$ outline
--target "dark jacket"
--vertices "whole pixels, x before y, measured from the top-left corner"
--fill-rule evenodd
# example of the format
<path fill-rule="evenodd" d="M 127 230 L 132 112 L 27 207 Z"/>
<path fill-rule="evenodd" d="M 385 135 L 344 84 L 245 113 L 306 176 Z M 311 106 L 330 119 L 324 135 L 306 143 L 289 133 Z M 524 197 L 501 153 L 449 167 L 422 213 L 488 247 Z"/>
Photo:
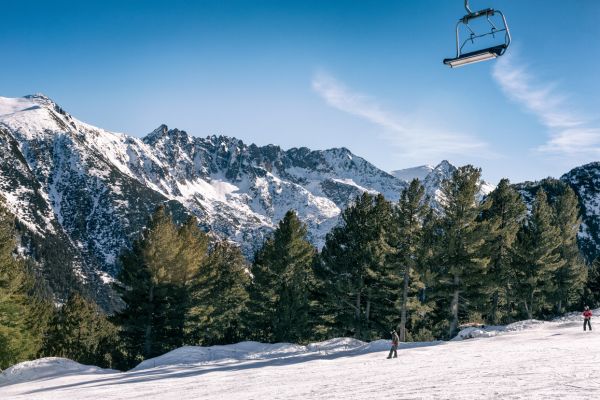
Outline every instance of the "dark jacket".
<path fill-rule="evenodd" d="M 400 340 L 398 334 L 395 332 L 393 332 L 392 335 L 392 345 L 397 346 L 398 346 Z"/>

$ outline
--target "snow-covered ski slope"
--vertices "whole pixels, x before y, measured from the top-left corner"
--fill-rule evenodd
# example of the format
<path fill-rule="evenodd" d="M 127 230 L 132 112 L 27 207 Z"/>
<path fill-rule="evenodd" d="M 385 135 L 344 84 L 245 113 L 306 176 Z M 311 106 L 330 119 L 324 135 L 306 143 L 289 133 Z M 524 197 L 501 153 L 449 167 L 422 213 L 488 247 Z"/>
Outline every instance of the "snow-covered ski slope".
<path fill-rule="evenodd" d="M 462 333 L 474 339 L 400 345 L 398 359 L 386 360 L 388 340 L 366 344 L 350 339 L 338 339 L 305 347 L 286 344 L 268 345 L 248 342 L 235 345 L 206 348 L 186 347 L 145 362 L 132 371 L 121 373 L 70 364 L 69 360 L 44 359 L 17 366 L 0 376 L 0 399 L 146 399 L 204 399 L 399 399 L 563 399 L 600 398 L 600 324 L 594 326 L 595 332 L 583 332 L 581 316 L 572 315 L 553 322 L 530 321 L 483 330 L 471 329 Z"/>

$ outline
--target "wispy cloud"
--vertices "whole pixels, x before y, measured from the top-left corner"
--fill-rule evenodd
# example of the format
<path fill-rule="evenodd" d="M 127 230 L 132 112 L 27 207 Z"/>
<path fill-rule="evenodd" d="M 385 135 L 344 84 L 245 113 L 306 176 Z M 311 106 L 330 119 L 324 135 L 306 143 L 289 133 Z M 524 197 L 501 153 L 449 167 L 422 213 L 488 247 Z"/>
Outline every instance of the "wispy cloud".
<path fill-rule="evenodd" d="M 535 149 L 543 153 L 571 157 L 589 156 L 596 157 L 600 154 L 600 129 L 591 125 L 592 121 L 582 115 L 574 109 L 567 95 L 561 92 L 555 82 L 540 82 L 526 67 L 518 62 L 515 53 L 501 58 L 496 62 L 492 75 L 508 98 L 524 107 L 526 111 L 536 116 L 540 123 L 547 127 L 549 134 L 548 142 Z"/>
<path fill-rule="evenodd" d="M 321 96 L 328 105 L 339 110 L 366 120 L 380 127 L 385 138 L 391 141 L 402 155 L 417 160 L 434 160 L 448 157 L 450 155 L 473 156 L 491 156 L 492 154 L 487 148 L 487 144 L 476 138 L 464 134 L 448 131 L 441 131 L 425 126 L 408 117 L 393 113 L 383 108 L 373 97 L 353 91 L 331 75 L 322 71 L 315 74 L 312 81 L 312 89 Z"/>

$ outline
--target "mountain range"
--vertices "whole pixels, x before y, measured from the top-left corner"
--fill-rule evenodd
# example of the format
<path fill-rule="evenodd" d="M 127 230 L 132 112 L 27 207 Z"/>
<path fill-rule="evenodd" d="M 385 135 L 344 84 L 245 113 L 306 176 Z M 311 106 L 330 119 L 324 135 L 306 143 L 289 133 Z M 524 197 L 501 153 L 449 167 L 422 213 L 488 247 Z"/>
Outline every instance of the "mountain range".
<path fill-rule="evenodd" d="M 226 136 L 195 137 L 182 130 L 161 126 L 142 138 L 107 131 L 87 124 L 75 118 L 46 96 L 37 94 L 20 98 L 0 98 L 0 193 L 9 209 L 17 216 L 20 239 L 20 251 L 31 258 L 53 292 L 59 297 L 75 285 L 86 287 L 103 306 L 111 308 L 110 284 L 117 272 L 119 253 L 128 247 L 147 221 L 148 215 L 159 205 L 166 205 L 178 221 L 193 215 L 204 229 L 238 243 L 249 259 L 289 208 L 294 209 L 307 225 L 311 242 L 318 247 L 323 246 L 326 234 L 339 222 L 340 212 L 361 192 L 381 193 L 394 202 L 413 177 L 421 179 L 433 206 L 439 207 L 441 181 L 450 177 L 455 167 L 446 160 L 435 166 L 424 166 L 387 173 L 345 148 L 313 150 L 304 147 L 285 150 L 275 145 L 259 146 Z M 584 221 L 580 233 L 581 248 L 589 258 L 597 256 L 600 246 L 598 228 L 600 224 L 600 164 L 594 163 L 574 169 L 561 178 L 575 189 L 581 200 Z M 482 182 L 480 198 L 494 189 L 492 185 Z M 537 183 L 526 183 L 529 189 Z"/>

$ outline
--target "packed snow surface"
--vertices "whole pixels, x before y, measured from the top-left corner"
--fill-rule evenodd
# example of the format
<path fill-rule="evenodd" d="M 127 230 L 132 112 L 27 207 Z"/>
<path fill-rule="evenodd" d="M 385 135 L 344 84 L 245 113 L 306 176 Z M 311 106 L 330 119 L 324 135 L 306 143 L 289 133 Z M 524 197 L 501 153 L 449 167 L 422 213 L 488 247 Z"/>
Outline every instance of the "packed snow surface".
<path fill-rule="evenodd" d="M 386 360 L 389 340 L 382 340 L 367 344 L 353 339 L 342 338 L 304 346 L 289 344 L 266 344 L 246 342 L 226 346 L 200 347 L 184 347 L 143 363 L 132 371 L 119 373 L 84 366 L 61 359 L 44 359 L 17 365 L 0 375 L 0 398 L 37 400 L 56 399 L 293 399 L 488 399 L 575 399 L 600 397 L 600 337 L 597 330 L 583 333 L 581 315 L 573 314 L 552 322 L 526 321 L 504 327 L 469 327 L 460 334 L 473 339 L 442 342 L 400 344 L 398 359 Z M 53 368 L 51 360 L 62 360 Z"/>
<path fill-rule="evenodd" d="M 23 362 L 13 366 L 7 369 L 0 374 L 0 386 L 22 382 L 61 377 L 74 374 L 80 375 L 115 373 L 116 371 L 92 366 L 84 365 L 68 359 L 56 357 L 47 357 L 41 359 Z"/>

